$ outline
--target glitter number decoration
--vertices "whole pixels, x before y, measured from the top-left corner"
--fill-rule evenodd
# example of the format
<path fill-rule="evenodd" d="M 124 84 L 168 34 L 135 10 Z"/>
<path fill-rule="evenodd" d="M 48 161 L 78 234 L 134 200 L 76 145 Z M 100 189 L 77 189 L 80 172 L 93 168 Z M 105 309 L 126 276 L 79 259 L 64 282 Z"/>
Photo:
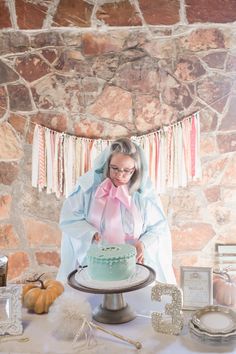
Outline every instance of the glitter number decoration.
<path fill-rule="evenodd" d="M 152 288 L 151 299 L 157 301 L 161 302 L 162 295 L 167 295 L 171 296 L 172 302 L 165 305 L 165 311 L 164 315 L 161 313 L 153 312 L 151 317 L 152 321 L 152 326 L 155 331 L 167 334 L 179 335 L 183 327 L 184 321 L 182 310 L 183 298 L 181 289 L 174 285 L 157 282 L 155 286 Z M 169 317 L 171 316 L 171 321 L 165 321 L 165 315 Z"/>

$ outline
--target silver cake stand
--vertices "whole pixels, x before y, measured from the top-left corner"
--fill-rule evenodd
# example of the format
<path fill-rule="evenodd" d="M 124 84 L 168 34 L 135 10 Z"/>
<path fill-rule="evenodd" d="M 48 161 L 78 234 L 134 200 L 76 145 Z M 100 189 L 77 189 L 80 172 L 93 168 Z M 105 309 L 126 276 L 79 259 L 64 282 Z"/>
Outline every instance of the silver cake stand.
<path fill-rule="evenodd" d="M 76 274 L 79 270 L 75 270 L 68 275 L 68 283 L 71 287 L 80 291 L 85 292 L 97 294 L 103 294 L 103 301 L 99 306 L 94 309 L 93 314 L 93 319 L 99 322 L 109 324 L 119 324 L 131 321 L 136 317 L 135 313 L 131 308 L 125 301 L 123 293 L 128 292 L 134 291 L 145 287 L 154 281 L 156 276 L 155 272 L 151 267 L 144 265 L 138 264 L 139 268 L 141 266 L 146 268 L 149 273 L 148 277 L 143 281 L 135 285 L 131 286 L 125 285 L 119 288 L 100 289 L 90 287 L 80 284 L 76 278 Z M 81 270 L 84 271 L 85 267 Z"/>

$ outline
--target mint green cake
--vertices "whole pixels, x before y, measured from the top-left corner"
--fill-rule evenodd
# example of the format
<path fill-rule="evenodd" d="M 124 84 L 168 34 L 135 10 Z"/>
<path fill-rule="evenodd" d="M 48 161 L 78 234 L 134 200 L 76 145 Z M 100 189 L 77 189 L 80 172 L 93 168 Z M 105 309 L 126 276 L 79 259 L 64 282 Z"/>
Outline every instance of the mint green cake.
<path fill-rule="evenodd" d="M 87 256 L 88 274 L 92 279 L 100 281 L 118 281 L 128 279 L 132 275 L 133 275 L 136 269 L 136 250 L 134 246 L 127 244 L 110 244 L 108 245 L 92 245 L 88 251 Z"/>

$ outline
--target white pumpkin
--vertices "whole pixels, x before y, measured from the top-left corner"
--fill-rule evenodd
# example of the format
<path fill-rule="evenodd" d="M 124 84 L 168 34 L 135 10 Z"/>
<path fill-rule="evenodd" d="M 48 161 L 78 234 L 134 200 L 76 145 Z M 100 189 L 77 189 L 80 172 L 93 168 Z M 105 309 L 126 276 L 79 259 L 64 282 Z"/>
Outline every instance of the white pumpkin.
<path fill-rule="evenodd" d="M 236 277 L 231 277 L 226 270 L 221 272 L 213 272 L 217 274 L 215 276 L 214 274 L 213 283 L 213 295 L 217 303 L 217 304 L 229 306 L 234 307 L 236 307 Z"/>

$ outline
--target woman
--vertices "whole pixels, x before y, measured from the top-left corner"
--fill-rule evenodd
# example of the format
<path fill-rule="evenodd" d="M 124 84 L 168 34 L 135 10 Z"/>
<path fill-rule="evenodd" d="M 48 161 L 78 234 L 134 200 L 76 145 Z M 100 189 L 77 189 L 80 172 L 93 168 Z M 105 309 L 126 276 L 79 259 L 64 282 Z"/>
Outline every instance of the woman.
<path fill-rule="evenodd" d="M 175 283 L 175 278 L 172 267 L 172 259 L 171 238 L 169 228 L 159 200 L 156 196 L 147 173 L 148 169 L 142 149 L 126 137 L 112 143 L 97 159 L 92 170 L 81 176 L 73 193 L 65 200 L 61 213 L 60 226 L 63 233 L 61 247 L 61 263 L 57 278 L 62 281 L 66 281 L 68 274 L 74 270 L 78 264 L 82 266 L 86 264 L 86 254 L 92 242 L 121 243 L 132 243 L 136 248 L 137 254 L 136 261 L 152 267 L 156 272 L 157 280 L 170 283 Z"/>

